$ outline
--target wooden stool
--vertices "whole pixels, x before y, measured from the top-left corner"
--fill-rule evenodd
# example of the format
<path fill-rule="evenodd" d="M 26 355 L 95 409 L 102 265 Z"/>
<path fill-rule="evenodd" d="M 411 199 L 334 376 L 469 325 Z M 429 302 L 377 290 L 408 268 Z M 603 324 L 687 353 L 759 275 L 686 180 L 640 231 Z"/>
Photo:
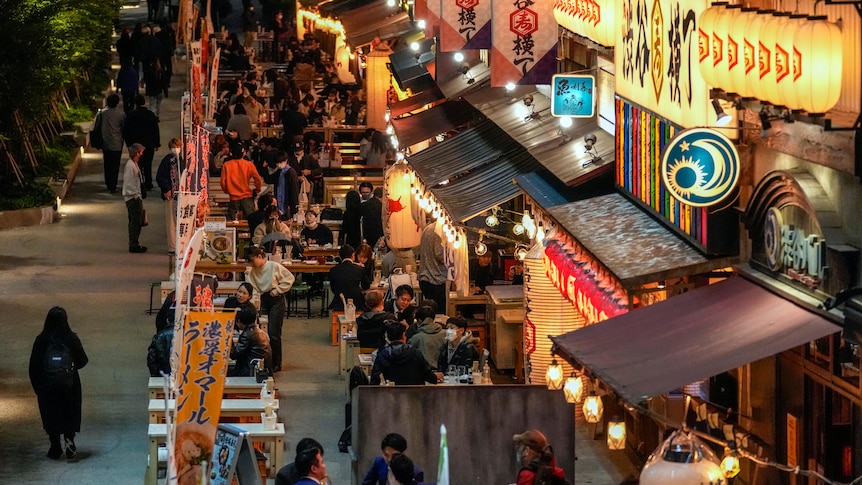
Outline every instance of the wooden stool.
<path fill-rule="evenodd" d="M 339 346 L 339 335 L 338 337 L 339 329 L 339 323 L 338 316 L 344 314 L 344 312 L 336 311 L 333 310 L 331 313 L 331 346 Z"/>

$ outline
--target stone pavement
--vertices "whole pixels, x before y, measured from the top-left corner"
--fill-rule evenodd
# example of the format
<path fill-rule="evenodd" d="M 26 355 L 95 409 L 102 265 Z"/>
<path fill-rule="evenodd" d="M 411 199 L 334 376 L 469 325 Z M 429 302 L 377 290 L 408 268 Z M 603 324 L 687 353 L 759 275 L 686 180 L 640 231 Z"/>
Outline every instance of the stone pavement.
<path fill-rule="evenodd" d="M 103 183 L 101 153 L 92 150 L 87 152 L 80 174 L 63 203 L 60 222 L 51 225 L 23 227 L 0 232 L 0 317 L 5 330 L 0 375 L 0 478 L 1 484 L 142 484 L 147 458 L 147 388 L 146 350 L 154 332 L 154 316 L 146 314 L 151 283 L 166 279 L 169 273 L 163 205 L 156 190 L 145 201 L 151 224 L 142 231 L 141 243 L 150 248 L 146 254 L 130 254 L 127 250 L 126 210 L 121 196 L 108 194 Z M 291 460 L 296 442 L 307 435 L 316 438 L 325 447 L 328 472 L 334 485 L 350 484 L 349 455 L 337 453 L 337 441 L 344 425 L 344 382 L 337 377 L 337 347 L 329 346 L 329 320 L 291 318 L 285 322 L 284 337 L 286 368 L 275 377 L 282 401 L 278 419 L 286 424 L 286 456 Z M 71 462 L 44 458 L 48 447 L 27 373 L 30 349 L 49 309 L 55 305 L 66 307 L 73 330 L 79 335 L 91 361 L 81 372 L 84 400 L 82 431 L 78 437 L 78 458 Z M 634 471 L 625 454 L 610 455 L 602 441 L 590 441 L 578 433 L 577 483 L 614 485 Z M 186 81 L 182 64 L 175 69 L 170 98 L 163 100 L 161 118 L 161 147 L 154 160 L 153 171 L 167 151 L 167 140 L 179 134 L 179 91 Z M 143 7 L 121 10 L 123 25 L 147 18 Z M 436 459 L 421 464 L 432 471 Z"/>

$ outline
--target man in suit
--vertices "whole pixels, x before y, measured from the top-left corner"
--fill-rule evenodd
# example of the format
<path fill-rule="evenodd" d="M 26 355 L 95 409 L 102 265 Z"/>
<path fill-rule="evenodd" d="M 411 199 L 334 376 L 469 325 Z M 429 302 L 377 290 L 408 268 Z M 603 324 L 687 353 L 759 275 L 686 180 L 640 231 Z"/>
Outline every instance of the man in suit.
<path fill-rule="evenodd" d="M 364 268 L 353 261 L 354 248 L 346 244 L 339 249 L 339 254 L 342 261 L 330 270 L 329 277 L 331 287 L 333 294 L 333 299 L 328 308 L 337 311 L 344 311 L 344 304 L 341 298 L 342 293 L 345 299 L 352 299 L 357 310 L 366 311 L 366 307 L 363 292 L 370 287 L 371 280 Z"/>
<path fill-rule="evenodd" d="M 319 448 L 310 448 L 297 455 L 295 462 L 296 469 L 302 478 L 295 485 L 318 485 L 324 483 L 327 479 L 326 465 L 323 460 L 323 456 Z"/>
<path fill-rule="evenodd" d="M 377 187 L 373 192 L 373 196 L 368 200 L 364 202 L 360 205 L 360 212 L 362 223 L 362 233 L 366 243 L 374 248 L 379 241 L 383 237 L 382 214 L 382 203 L 383 191 L 381 187 Z"/>
<path fill-rule="evenodd" d="M 136 109 L 127 114 L 123 130 L 123 137 L 128 147 L 136 143 L 140 144 L 145 147 L 139 163 L 143 178 L 143 189 L 148 191 L 153 189 L 152 164 L 155 152 L 160 146 L 160 138 L 159 121 L 156 115 L 147 108 L 145 96 L 139 94 L 135 97 Z"/>

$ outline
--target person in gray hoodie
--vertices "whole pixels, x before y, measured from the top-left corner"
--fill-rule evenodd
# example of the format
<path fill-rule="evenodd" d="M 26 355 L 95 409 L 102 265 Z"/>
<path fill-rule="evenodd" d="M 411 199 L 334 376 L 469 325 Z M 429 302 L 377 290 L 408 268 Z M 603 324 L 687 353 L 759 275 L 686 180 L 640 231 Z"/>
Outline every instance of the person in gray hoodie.
<path fill-rule="evenodd" d="M 437 368 L 437 362 L 440 349 L 445 343 L 445 332 L 441 325 L 435 321 L 436 314 L 432 308 L 424 305 L 417 310 L 417 315 L 419 322 L 416 326 L 416 332 L 408 340 L 408 344 L 418 349 L 426 360 L 433 368 Z"/>

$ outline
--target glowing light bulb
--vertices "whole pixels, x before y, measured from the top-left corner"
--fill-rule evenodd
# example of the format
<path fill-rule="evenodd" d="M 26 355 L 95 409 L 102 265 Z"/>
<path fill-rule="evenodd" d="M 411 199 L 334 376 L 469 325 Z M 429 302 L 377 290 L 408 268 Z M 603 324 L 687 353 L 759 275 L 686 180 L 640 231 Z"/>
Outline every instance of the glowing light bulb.
<path fill-rule="evenodd" d="M 572 126 L 573 122 L 571 117 L 566 116 L 559 118 L 559 123 L 562 128 L 568 128 Z"/>
<path fill-rule="evenodd" d="M 392 125 L 390 124 L 388 124 L 385 131 L 386 131 L 386 134 L 391 135 L 394 133 L 394 129 Z"/>
<path fill-rule="evenodd" d="M 505 88 L 508 91 L 513 91 L 516 87 L 515 83 L 510 81 L 511 82 L 506 83 Z"/>
<path fill-rule="evenodd" d="M 414 41 L 415 42 L 411 42 L 410 47 L 413 52 L 418 52 L 420 48 L 420 44 L 419 43 Z"/>
<path fill-rule="evenodd" d="M 515 235 L 519 235 L 523 234 L 525 230 L 524 226 L 520 223 L 518 223 L 513 226 L 513 232 Z"/>
<path fill-rule="evenodd" d="M 424 30 L 426 27 L 426 21 L 422 19 L 421 19 L 417 21 L 417 27 L 420 29 Z"/>
<path fill-rule="evenodd" d="M 458 63 L 459 63 L 463 62 L 464 58 L 464 55 L 460 52 L 456 52 L 453 57 L 454 61 Z"/>
<path fill-rule="evenodd" d="M 480 240 L 476 245 L 475 247 L 475 251 L 477 255 L 483 255 L 487 253 L 487 246 L 484 242 Z"/>
<path fill-rule="evenodd" d="M 522 261 L 526 258 L 527 252 L 526 248 L 522 247 L 521 247 L 516 250 L 515 254 L 516 258 L 520 261 Z"/>
<path fill-rule="evenodd" d="M 485 221 L 486 225 L 490 227 L 494 227 L 498 225 L 499 221 L 495 213 L 492 213 L 492 214 L 486 217 Z"/>
<path fill-rule="evenodd" d="M 455 238 L 453 245 L 455 249 L 459 249 L 461 245 L 462 241 L 462 239 L 460 235 Z"/>

